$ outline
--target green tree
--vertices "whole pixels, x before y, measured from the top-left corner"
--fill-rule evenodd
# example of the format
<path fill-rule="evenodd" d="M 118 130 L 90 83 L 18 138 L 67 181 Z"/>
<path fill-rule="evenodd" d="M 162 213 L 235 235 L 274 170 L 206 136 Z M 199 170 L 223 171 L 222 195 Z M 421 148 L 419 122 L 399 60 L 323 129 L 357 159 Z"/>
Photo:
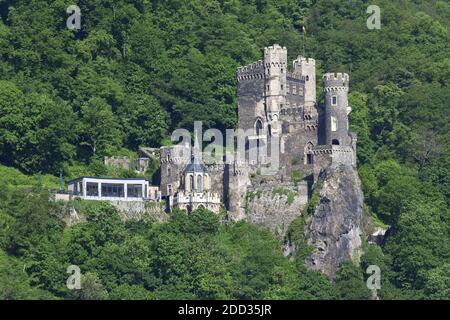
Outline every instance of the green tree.
<path fill-rule="evenodd" d="M 100 156 L 106 154 L 108 148 L 120 145 L 121 137 L 121 132 L 118 128 L 118 124 L 110 106 L 103 99 L 97 98 L 92 98 L 87 104 L 82 106 L 81 111 L 81 118 L 78 129 L 80 133 L 80 146 L 86 146 L 89 150 L 89 155 L 96 156 Z"/>
<path fill-rule="evenodd" d="M 130 96 L 118 111 L 124 132 L 127 132 L 127 146 L 132 149 L 137 150 L 139 146 L 148 146 L 155 147 L 160 146 L 161 140 L 167 136 L 168 132 L 168 116 L 165 110 L 163 110 L 155 98 L 141 94 L 135 94 Z"/>
<path fill-rule="evenodd" d="M 336 275 L 336 285 L 339 292 L 340 299 L 351 300 L 365 300 L 369 298 L 371 294 L 364 281 L 362 273 L 360 269 L 351 262 L 344 262 L 340 267 Z"/>

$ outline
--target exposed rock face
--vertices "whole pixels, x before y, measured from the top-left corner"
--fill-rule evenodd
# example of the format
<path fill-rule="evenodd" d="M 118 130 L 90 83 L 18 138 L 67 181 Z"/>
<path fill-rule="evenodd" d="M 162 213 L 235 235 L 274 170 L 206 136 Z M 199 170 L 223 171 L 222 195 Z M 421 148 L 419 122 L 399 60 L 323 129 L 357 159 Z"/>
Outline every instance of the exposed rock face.
<path fill-rule="evenodd" d="M 388 230 L 389 229 L 384 229 L 380 227 L 376 227 L 376 229 L 372 234 L 368 235 L 367 240 L 371 243 L 377 244 L 378 245 L 382 245 L 384 242 L 385 237 Z"/>
<path fill-rule="evenodd" d="M 361 188 L 361 183 L 356 170 L 353 166 L 345 165 L 328 167 L 319 177 L 319 181 L 322 185 L 319 204 L 316 206 L 314 215 L 309 219 L 307 232 L 309 244 L 315 247 L 314 253 L 306 259 L 306 264 L 312 268 L 323 272 L 333 279 L 339 266 L 343 261 L 359 259 L 361 243 L 360 230 L 360 225 L 363 208 L 363 194 Z"/>
<path fill-rule="evenodd" d="M 308 200 L 308 187 L 306 182 L 302 181 L 296 184 L 289 181 L 281 181 L 276 175 L 272 179 L 268 178 L 263 179 L 259 178 L 252 179 L 252 185 L 247 189 L 245 210 L 246 218 L 254 224 L 269 228 L 279 240 L 283 239 L 290 224 L 297 216 L 301 215 L 302 211 Z"/>

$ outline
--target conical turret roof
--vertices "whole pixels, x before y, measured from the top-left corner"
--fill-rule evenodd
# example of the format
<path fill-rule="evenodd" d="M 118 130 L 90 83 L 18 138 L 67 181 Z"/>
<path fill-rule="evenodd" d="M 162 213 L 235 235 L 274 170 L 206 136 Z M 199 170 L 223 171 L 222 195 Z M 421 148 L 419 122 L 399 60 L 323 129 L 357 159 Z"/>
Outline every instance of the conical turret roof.
<path fill-rule="evenodd" d="M 190 163 L 185 167 L 184 172 L 184 173 L 197 172 L 203 173 L 207 172 L 207 167 L 199 160 L 197 156 L 193 155 L 192 154 Z"/>

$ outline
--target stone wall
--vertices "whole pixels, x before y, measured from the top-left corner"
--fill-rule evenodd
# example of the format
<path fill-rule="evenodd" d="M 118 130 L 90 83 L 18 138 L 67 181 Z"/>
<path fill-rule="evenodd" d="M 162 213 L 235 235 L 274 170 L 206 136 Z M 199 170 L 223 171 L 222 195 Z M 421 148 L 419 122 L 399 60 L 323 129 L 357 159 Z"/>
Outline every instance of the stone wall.
<path fill-rule="evenodd" d="M 224 185 L 225 183 L 224 176 L 225 168 L 225 164 L 218 164 L 216 165 L 207 165 L 209 176 L 210 174 L 212 192 L 217 193 L 219 194 L 222 200 L 222 202 L 226 195 L 226 193 L 225 195 L 227 189 Z"/>
<path fill-rule="evenodd" d="M 155 221 L 165 221 L 168 217 L 164 210 L 165 208 L 164 202 L 142 201 L 111 201 L 111 204 L 117 208 L 119 212 L 123 219 L 127 220 L 132 219 L 138 219 L 136 220 L 145 219 L 151 219 Z"/>
<path fill-rule="evenodd" d="M 130 158 L 123 156 L 125 157 L 104 157 L 104 164 L 107 166 L 113 166 L 120 167 L 126 170 L 130 169 L 131 163 L 131 162 Z"/>
<path fill-rule="evenodd" d="M 161 194 L 164 198 L 169 195 L 169 187 L 171 185 L 172 195 L 177 191 L 180 186 L 181 176 L 184 169 L 188 163 L 190 159 L 190 148 L 178 145 L 171 147 L 160 147 L 160 163 L 161 177 L 160 188 Z"/>

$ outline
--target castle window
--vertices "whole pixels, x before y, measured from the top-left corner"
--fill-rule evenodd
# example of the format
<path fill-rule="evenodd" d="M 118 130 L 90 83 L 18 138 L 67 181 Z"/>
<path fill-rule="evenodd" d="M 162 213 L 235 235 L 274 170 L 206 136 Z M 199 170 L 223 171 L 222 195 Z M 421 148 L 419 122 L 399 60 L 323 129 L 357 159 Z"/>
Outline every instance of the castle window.
<path fill-rule="evenodd" d="M 337 96 L 332 96 L 331 99 L 331 104 L 332 106 L 336 106 L 337 104 Z"/>
<path fill-rule="evenodd" d="M 331 131 L 333 132 L 337 131 L 338 127 L 338 125 L 337 118 L 333 116 L 331 116 Z"/>
<path fill-rule="evenodd" d="M 262 130 L 263 126 L 261 121 L 262 120 L 258 119 L 255 124 L 255 128 L 256 134 L 257 136 L 261 135 Z"/>
<path fill-rule="evenodd" d="M 310 142 L 308 142 L 304 149 L 304 164 L 313 164 L 313 150 L 312 152 L 314 145 Z"/>
<path fill-rule="evenodd" d="M 191 174 L 189 178 L 190 184 L 190 190 L 188 190 L 193 192 L 195 190 L 194 185 L 194 178 Z"/>
<path fill-rule="evenodd" d="M 197 192 L 199 193 L 203 192 L 203 184 L 202 177 L 203 176 L 199 175 L 197 177 Z"/>
<path fill-rule="evenodd" d="M 309 76 L 307 75 L 306 77 L 306 81 L 309 81 Z"/>
<path fill-rule="evenodd" d="M 170 177 L 171 175 L 171 170 L 169 166 L 167 168 L 167 176 Z"/>
<path fill-rule="evenodd" d="M 281 90 L 285 89 L 284 88 L 283 84 L 281 84 Z"/>
<path fill-rule="evenodd" d="M 284 70 L 285 69 L 281 68 L 281 72 L 283 75 Z"/>
<path fill-rule="evenodd" d="M 270 91 L 270 87 L 271 86 L 267 85 L 267 91 Z"/>
<path fill-rule="evenodd" d="M 339 140 L 335 139 L 332 140 L 332 145 L 339 145 Z"/>

